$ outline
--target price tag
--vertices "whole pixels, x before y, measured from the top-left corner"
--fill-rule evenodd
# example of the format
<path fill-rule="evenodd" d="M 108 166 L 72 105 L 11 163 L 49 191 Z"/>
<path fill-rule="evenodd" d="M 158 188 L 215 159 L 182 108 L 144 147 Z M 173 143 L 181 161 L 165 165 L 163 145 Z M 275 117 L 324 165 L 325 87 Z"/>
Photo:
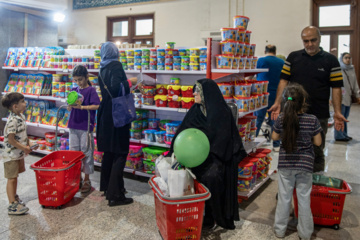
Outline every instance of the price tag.
<path fill-rule="evenodd" d="M 19 71 L 19 68 L 14 68 L 14 71 Z"/>
<path fill-rule="evenodd" d="M 68 73 L 70 71 L 68 69 L 64 69 L 63 71 L 64 73 Z"/>
<path fill-rule="evenodd" d="M 179 112 L 183 113 L 187 112 L 187 109 L 183 108 L 179 108 L 178 111 Z"/>

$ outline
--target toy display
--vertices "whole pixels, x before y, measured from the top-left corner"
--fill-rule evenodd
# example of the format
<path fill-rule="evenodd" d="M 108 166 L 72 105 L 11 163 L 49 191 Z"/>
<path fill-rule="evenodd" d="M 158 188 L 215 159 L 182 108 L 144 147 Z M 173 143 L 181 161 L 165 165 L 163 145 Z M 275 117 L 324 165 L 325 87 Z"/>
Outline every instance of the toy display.
<path fill-rule="evenodd" d="M 9 79 L 6 86 L 5 87 L 4 92 L 18 92 L 27 95 L 46 96 L 50 95 L 51 91 L 51 79 L 52 79 L 50 74 L 28 74 L 20 73 L 22 74 L 20 74 L 14 73 L 10 74 Z"/>

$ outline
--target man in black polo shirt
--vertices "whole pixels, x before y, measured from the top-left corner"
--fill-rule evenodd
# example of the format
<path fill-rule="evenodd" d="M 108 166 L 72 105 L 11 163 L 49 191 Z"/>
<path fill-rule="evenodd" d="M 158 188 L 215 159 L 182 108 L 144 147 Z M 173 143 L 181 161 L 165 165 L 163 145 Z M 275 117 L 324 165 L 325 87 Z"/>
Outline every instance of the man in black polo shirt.
<path fill-rule="evenodd" d="M 325 163 L 325 159 L 323 151 L 325 144 L 325 140 L 329 115 L 329 109 L 330 87 L 332 90 L 332 99 L 334 110 L 335 129 L 344 129 L 344 121 L 347 121 L 341 113 L 341 88 L 343 85 L 343 79 L 339 63 L 336 57 L 325 51 L 320 47 L 320 30 L 312 25 L 303 29 L 301 36 L 304 45 L 304 49 L 290 53 L 284 64 L 280 78 L 281 78 L 278 87 L 276 100 L 274 104 L 268 111 L 272 111 L 271 118 L 276 119 L 280 112 L 281 97 L 284 89 L 290 82 L 295 82 L 301 84 L 305 89 L 309 95 L 308 103 L 309 107 L 307 112 L 316 116 L 319 120 L 323 130 L 322 135 L 322 143 L 320 147 L 314 146 L 315 157 L 314 166 L 314 172 L 324 171 Z"/>

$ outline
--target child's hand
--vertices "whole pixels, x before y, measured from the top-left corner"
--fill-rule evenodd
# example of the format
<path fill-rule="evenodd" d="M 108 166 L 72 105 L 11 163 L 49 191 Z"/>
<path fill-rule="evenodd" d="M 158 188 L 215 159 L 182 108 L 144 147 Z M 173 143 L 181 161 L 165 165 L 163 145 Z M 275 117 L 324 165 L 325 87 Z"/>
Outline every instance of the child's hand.
<path fill-rule="evenodd" d="M 25 154 L 28 154 L 32 152 L 31 148 L 29 147 L 31 146 L 26 146 L 23 151 L 24 151 Z"/>
<path fill-rule="evenodd" d="M 39 146 L 38 144 L 30 144 L 30 148 L 33 152 L 33 150 L 37 150 Z M 36 147 L 33 147 L 34 146 Z"/>
<path fill-rule="evenodd" d="M 77 109 L 81 109 L 81 105 L 77 104 L 79 105 L 72 106 L 72 108 Z"/>

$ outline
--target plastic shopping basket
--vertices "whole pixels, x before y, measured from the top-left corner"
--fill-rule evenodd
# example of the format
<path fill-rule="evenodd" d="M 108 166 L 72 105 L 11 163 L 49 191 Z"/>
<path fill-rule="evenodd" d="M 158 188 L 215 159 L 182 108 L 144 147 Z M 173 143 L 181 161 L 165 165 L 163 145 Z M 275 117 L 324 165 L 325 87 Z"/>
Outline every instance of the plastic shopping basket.
<path fill-rule="evenodd" d="M 48 155 L 31 165 L 31 169 L 35 171 L 38 192 L 39 202 L 43 207 L 48 206 L 61 208 L 60 207 L 71 200 L 78 190 L 79 186 L 81 170 L 81 160 L 86 156 L 80 151 L 56 151 Z"/>
<path fill-rule="evenodd" d="M 164 239 L 178 240 L 197 239 L 201 239 L 201 234 L 205 201 L 209 199 L 211 195 L 209 191 L 206 187 L 195 180 L 194 185 L 196 194 L 175 198 L 165 197 L 157 185 L 153 180 L 156 176 L 154 176 L 148 181 L 154 193 L 156 220 L 160 233 Z"/>
<path fill-rule="evenodd" d="M 338 189 L 329 187 L 314 185 L 312 186 L 311 197 L 311 208 L 313 216 L 314 224 L 322 225 L 326 226 L 330 226 L 337 230 L 339 229 L 339 225 L 341 221 L 342 214 L 345 201 L 346 194 L 350 194 L 352 191 L 351 187 L 346 181 L 342 180 L 342 189 Z M 297 199 L 296 190 L 294 190 L 293 197 L 294 198 L 295 212 L 296 217 L 298 217 L 298 204 Z"/>

